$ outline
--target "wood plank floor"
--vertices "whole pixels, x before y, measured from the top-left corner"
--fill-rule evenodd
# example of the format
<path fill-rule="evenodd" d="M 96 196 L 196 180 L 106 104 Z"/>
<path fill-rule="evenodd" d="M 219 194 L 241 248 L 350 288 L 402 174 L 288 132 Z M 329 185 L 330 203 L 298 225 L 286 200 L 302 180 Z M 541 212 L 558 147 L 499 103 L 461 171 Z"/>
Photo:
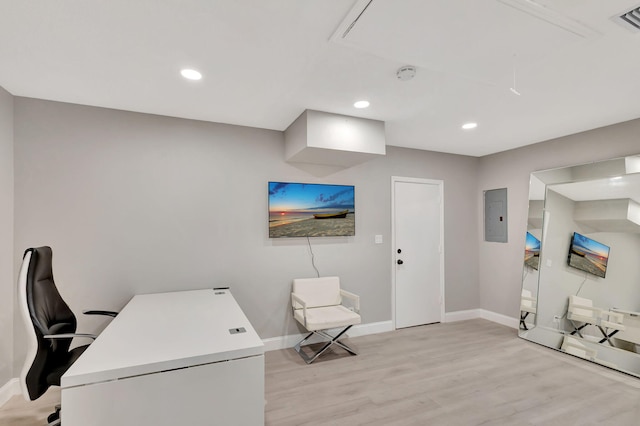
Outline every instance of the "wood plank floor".
<path fill-rule="evenodd" d="M 305 425 L 617 425 L 640 425 L 640 380 L 517 338 L 517 331 L 482 319 L 443 324 L 437 324 L 354 338 L 349 341 L 361 354 L 354 357 L 339 349 L 307 366 L 293 349 L 266 352 L 266 424 L 270 426 Z M 44 400 L 29 403 L 16 396 L 0 409 L 0 425 L 33 426 L 44 424 L 44 419 L 59 398 L 59 389 L 47 393 Z"/>

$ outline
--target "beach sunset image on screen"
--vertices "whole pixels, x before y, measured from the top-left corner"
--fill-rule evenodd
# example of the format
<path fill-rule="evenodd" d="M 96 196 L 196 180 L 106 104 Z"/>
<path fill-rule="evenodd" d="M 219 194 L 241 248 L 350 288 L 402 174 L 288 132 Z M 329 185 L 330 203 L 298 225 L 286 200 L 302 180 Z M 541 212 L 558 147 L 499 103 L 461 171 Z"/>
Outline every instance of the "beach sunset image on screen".
<path fill-rule="evenodd" d="M 525 249 L 525 264 L 537 270 L 539 266 L 540 242 L 537 238 L 532 235 L 531 233 L 527 232 L 526 236 Z"/>
<path fill-rule="evenodd" d="M 339 236 L 355 236 L 355 187 L 348 185 L 317 184 L 280 182 L 269 182 L 269 238 L 292 237 L 316 237 Z"/>
<path fill-rule="evenodd" d="M 572 238 L 569 252 L 568 261 L 569 266 L 576 268 L 597 276 L 604 278 L 606 274 L 610 248 L 607 246 L 581 234 L 575 232 Z"/>

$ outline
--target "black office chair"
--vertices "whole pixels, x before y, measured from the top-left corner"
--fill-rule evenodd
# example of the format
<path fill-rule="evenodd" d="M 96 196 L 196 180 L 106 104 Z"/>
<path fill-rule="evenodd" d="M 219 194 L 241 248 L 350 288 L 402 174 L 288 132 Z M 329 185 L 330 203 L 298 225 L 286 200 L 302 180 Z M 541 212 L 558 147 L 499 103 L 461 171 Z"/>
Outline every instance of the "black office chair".
<path fill-rule="evenodd" d="M 18 280 L 19 304 L 28 333 L 28 347 L 27 356 L 20 377 L 20 382 L 23 395 L 27 400 L 35 400 L 44 394 L 50 386 L 60 386 L 61 377 L 80 356 L 89 345 L 85 345 L 69 350 L 73 337 L 82 337 L 96 339 L 96 335 L 76 333 L 77 320 L 75 316 L 58 292 L 54 282 L 52 270 L 52 249 L 46 247 L 30 248 L 25 251 Z M 55 412 L 48 417 L 48 426 L 60 425 L 60 406 L 57 406 Z M 115 317 L 118 313 L 110 311 L 84 311 L 90 315 L 104 315 Z"/>

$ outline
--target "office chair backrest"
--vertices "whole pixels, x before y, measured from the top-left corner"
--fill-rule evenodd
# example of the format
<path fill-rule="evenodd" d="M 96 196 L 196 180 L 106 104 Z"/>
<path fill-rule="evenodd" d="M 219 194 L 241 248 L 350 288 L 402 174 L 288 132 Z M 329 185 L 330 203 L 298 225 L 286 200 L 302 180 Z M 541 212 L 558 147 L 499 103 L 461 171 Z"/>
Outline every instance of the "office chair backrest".
<path fill-rule="evenodd" d="M 340 292 L 340 281 L 338 276 L 331 277 L 307 278 L 293 280 L 293 292 L 303 298 L 307 303 L 308 308 L 327 306 L 332 306 L 341 304 L 342 300 Z"/>
<path fill-rule="evenodd" d="M 54 282 L 52 270 L 52 252 L 51 247 L 44 247 L 26 249 L 18 280 L 20 309 L 27 329 L 28 341 L 28 354 L 20 378 L 23 394 L 26 399 L 34 400 L 41 396 L 48 389 L 51 384 L 47 377 L 59 362 L 67 356 L 72 339 L 46 339 L 42 336 L 49 334 L 75 333 L 77 324 L 76 317 L 59 294 Z"/>

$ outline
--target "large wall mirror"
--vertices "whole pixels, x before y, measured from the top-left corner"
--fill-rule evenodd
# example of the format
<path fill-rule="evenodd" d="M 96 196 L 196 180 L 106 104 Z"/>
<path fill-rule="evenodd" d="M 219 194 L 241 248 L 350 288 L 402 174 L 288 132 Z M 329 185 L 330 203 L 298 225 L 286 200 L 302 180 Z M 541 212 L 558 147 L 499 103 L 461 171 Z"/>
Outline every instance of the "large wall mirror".
<path fill-rule="evenodd" d="M 528 228 L 525 251 L 519 335 L 528 340 L 640 377 L 640 155 L 532 173 L 530 183 Z"/>

